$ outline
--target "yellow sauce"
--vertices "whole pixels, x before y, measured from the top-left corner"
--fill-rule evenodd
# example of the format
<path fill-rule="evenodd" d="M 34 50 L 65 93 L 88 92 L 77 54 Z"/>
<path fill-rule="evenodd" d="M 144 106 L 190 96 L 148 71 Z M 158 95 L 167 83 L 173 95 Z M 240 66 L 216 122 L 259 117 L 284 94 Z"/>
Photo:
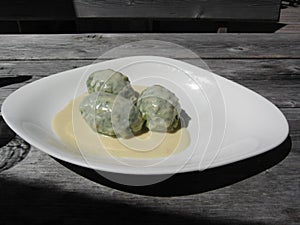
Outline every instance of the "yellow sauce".
<path fill-rule="evenodd" d="M 170 156 L 171 154 L 179 152 L 187 148 L 190 142 L 190 137 L 186 128 L 181 128 L 173 133 L 162 133 L 149 131 L 129 139 L 120 139 L 96 133 L 89 127 L 82 117 L 79 110 L 79 104 L 86 95 L 82 95 L 72 100 L 59 112 L 55 116 L 52 122 L 52 127 L 55 133 L 68 148 L 72 150 L 81 152 L 83 154 L 89 154 L 106 155 L 108 154 L 115 157 L 138 158 L 158 158 Z M 135 88 L 140 92 L 141 88 Z"/>

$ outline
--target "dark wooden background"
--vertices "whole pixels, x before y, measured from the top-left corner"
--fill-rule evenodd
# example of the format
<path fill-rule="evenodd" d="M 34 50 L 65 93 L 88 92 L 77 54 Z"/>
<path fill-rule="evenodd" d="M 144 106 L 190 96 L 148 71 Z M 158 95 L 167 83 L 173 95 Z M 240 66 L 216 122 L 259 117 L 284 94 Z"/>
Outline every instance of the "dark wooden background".
<path fill-rule="evenodd" d="M 179 0 L 112 0 L 108 1 L 104 0 L 57 0 L 47 1 L 33 0 L 29 1 L 15 0 L 0 0 L 0 33 L 47 33 L 102 32 L 217 32 L 220 27 L 228 27 L 227 32 L 271 32 L 282 27 L 278 23 L 280 13 L 281 1 L 277 0 L 187 0 L 183 1 Z"/>

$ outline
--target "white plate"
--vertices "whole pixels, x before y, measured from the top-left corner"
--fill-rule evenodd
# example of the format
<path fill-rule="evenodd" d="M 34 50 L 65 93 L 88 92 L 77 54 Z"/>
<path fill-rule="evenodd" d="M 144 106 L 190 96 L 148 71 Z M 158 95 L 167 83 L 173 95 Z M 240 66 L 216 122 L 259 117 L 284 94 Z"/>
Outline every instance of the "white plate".
<path fill-rule="evenodd" d="M 167 58 L 150 56 L 136 56 L 107 61 L 59 73 L 34 82 L 19 89 L 10 95 L 4 102 L 2 106 L 2 115 L 9 126 L 20 136 L 32 145 L 54 157 L 78 165 L 102 171 L 138 175 L 172 174 L 176 172 L 183 172 L 201 170 L 227 164 L 263 153 L 277 146 L 284 141 L 288 134 L 288 124 L 282 113 L 270 102 L 261 96 L 242 86 L 205 70 L 183 62 Z M 51 124 L 53 117 L 75 96 L 82 94 L 85 90 L 85 81 L 88 74 L 93 71 L 108 68 L 119 70 L 128 76 L 133 84 L 145 85 L 160 84 L 170 89 L 179 97 L 182 107 L 191 119 L 187 128 L 191 137 L 191 145 L 182 152 L 171 156 L 167 159 L 153 159 L 149 160 L 133 159 L 123 159 L 121 164 L 119 160 L 97 157 L 87 154 L 83 156 L 71 151 L 67 151 L 65 147 L 52 131 Z"/>

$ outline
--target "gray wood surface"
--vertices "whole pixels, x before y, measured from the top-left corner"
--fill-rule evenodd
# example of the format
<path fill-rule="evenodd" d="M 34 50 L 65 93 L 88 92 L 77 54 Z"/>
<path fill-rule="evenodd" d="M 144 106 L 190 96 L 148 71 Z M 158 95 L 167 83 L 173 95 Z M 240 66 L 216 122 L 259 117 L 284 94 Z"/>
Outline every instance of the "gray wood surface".
<path fill-rule="evenodd" d="M 299 34 L 221 34 L 217 35 L 213 34 L 138 34 L 89 34 L 75 35 L 61 34 L 59 35 L 4 35 L 0 36 L 1 50 L 0 60 L 40 60 L 45 59 L 49 60 L 56 59 L 96 59 L 106 53 L 104 58 L 114 58 L 122 56 L 127 56 L 133 54 L 142 55 L 146 54 L 153 55 L 171 56 L 175 58 L 187 58 L 220 59 L 226 59 L 230 58 L 235 59 L 270 59 L 275 58 L 280 59 L 285 58 L 292 59 L 300 59 Z M 108 55 L 107 50 L 123 45 L 116 53 L 112 50 Z M 195 54 L 188 53 L 184 48 L 191 49 Z M 184 47 L 176 46 L 177 44 Z"/>
<path fill-rule="evenodd" d="M 221 59 L 181 59 L 184 61 L 193 65 L 203 67 L 210 68 L 210 70 L 218 74 L 234 80 L 261 80 L 296 79 L 300 78 L 300 59 Z M 0 60 L 0 76 L 23 76 L 30 75 L 34 77 L 42 77 L 63 71 L 80 67 L 95 63 L 96 61 L 87 59 L 69 60 Z M 96 62 L 100 62 L 105 60 L 97 60 Z"/>
<path fill-rule="evenodd" d="M 286 8 L 282 9 L 281 8 L 280 20 L 279 22 L 284 25 L 281 29 L 277 30 L 276 33 L 300 33 L 300 7 L 299 5 L 297 6 L 290 6 Z"/>
<path fill-rule="evenodd" d="M 277 21 L 279 16 L 280 6 L 280 0 L 245 0 L 241 1 L 237 0 L 229 0 L 225 1 L 221 0 L 212 0 L 208 1 L 198 0 L 187 0 L 183 1 L 179 0 L 167 0 L 163 1 L 153 0 L 121 0 L 107 1 L 85 0 L 75 0 L 74 4 L 78 18 L 162 18 L 187 18 L 202 19 L 225 20 L 254 20 Z"/>
<path fill-rule="evenodd" d="M 112 47 L 134 41 L 153 39 L 177 43 L 189 48 L 199 55 L 194 55 L 179 47 L 161 42 L 156 44 L 152 42 L 130 44 L 105 56 L 107 58 L 138 54 L 160 54 L 164 56 L 175 57 L 196 65 L 203 65 L 199 56 L 209 65 L 210 69 L 218 74 L 248 87 L 261 94 L 277 105 L 288 119 L 292 141 L 292 150 L 284 160 L 275 166 L 257 175 L 226 187 L 200 194 L 169 198 L 142 196 L 118 191 L 93 182 L 67 169 L 49 156 L 33 147 L 25 159 L 15 166 L 0 173 L 0 224 L 72 224 L 76 223 L 93 224 L 131 224 L 135 223 L 146 224 L 223 224 L 300 224 L 300 174 L 300 101 L 299 34 L 255 34 L 251 35 L 225 34 L 218 35 L 206 34 L 155 34 L 151 35 L 115 34 L 84 34 L 82 35 L 46 35 L 0 36 L 0 77 L 33 76 L 27 83 L 58 72 L 90 64 L 102 53 Z M 24 82 L 0 88 L 0 105 L 11 92 L 24 85 Z"/>

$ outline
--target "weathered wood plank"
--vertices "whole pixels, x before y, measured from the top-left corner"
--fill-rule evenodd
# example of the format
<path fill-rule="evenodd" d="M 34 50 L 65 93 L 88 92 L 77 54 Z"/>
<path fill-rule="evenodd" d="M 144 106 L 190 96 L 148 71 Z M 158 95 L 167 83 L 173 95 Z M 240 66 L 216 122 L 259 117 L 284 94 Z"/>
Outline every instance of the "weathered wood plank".
<path fill-rule="evenodd" d="M 75 0 L 74 2 L 76 13 L 79 18 L 189 18 L 202 19 L 225 20 L 252 20 L 277 21 L 279 16 L 280 6 L 280 0 L 246 0 L 242 1 L 236 0 L 226 0 L 228 1 L 216 0 L 207 1 L 199 0 L 187 0 L 183 1 L 179 0 L 167 0 L 163 1 L 153 0 L 123 0 L 107 1 L 85 0 Z"/>
<path fill-rule="evenodd" d="M 176 58 L 196 58 L 200 57 L 205 59 L 214 58 L 222 59 L 227 58 L 237 58 L 235 59 L 248 58 L 262 59 L 269 58 L 300 58 L 300 42 L 298 34 L 203 34 L 103 34 L 96 34 L 66 35 L 62 34 L 60 35 L 6 35 L 0 36 L 0 60 L 27 60 L 32 59 L 36 60 L 53 59 L 95 59 L 101 56 L 105 58 L 112 58 L 135 55 L 157 55 Z M 116 50 L 108 51 L 119 46 L 124 45 Z"/>
<path fill-rule="evenodd" d="M 198 59 L 184 59 L 183 61 L 206 69 L 209 68 L 212 72 L 233 80 L 261 80 L 292 79 L 296 79 L 300 78 L 300 59 L 287 59 L 283 60 L 277 59 L 272 59 L 252 60 L 248 59 L 244 60 L 233 59 L 225 60 L 227 59 L 220 60 L 208 59 L 204 60 Z M 0 77 L 17 76 L 21 76 L 28 75 L 32 76 L 43 77 L 67 70 L 76 68 L 94 63 L 94 60 L 50 60 L 32 61 L 0 61 Z M 101 62 L 102 60 L 96 61 Z"/>
<path fill-rule="evenodd" d="M 287 119 L 289 124 L 290 133 L 293 137 L 294 136 L 296 137 L 291 139 L 293 140 L 297 140 L 298 143 L 299 141 L 299 147 L 300 147 L 300 116 L 299 118 L 300 112 L 300 108 L 282 108 L 279 110 L 281 110 Z M 300 148 L 296 148 L 295 149 L 300 153 Z"/>
<path fill-rule="evenodd" d="M 276 106 L 284 108 L 296 107 L 300 107 L 300 82 L 296 82 L 293 80 L 237 80 L 237 83 L 243 85 L 256 92 L 260 94 L 275 104 Z M 2 103 L 7 96 L 14 91 L 19 88 L 25 84 L 15 84 L 8 86 L 0 88 L 0 103 Z M 25 83 L 29 83 L 33 81 L 39 77 L 35 77 L 35 78 Z"/>
<path fill-rule="evenodd" d="M 294 133 L 296 133 L 291 135 L 292 139 L 292 145 L 295 153 L 300 154 L 300 136 L 299 131 L 297 134 L 294 130 Z"/>
<path fill-rule="evenodd" d="M 280 22 L 282 23 L 293 24 L 300 23 L 300 7 L 298 6 L 293 6 L 295 7 L 289 6 L 288 7 L 281 10 L 280 17 Z"/>
<path fill-rule="evenodd" d="M 286 80 L 266 81 L 262 81 L 256 80 L 258 81 L 244 80 L 239 80 L 237 83 L 241 84 L 258 93 L 266 98 L 279 107 L 300 107 L 300 82 L 299 82 L 292 80 Z"/>
<path fill-rule="evenodd" d="M 288 7 L 281 10 L 280 19 L 280 23 L 284 24 L 285 26 L 275 32 L 278 33 L 300 33 L 300 8 L 299 6 L 294 7 L 288 6 Z"/>
<path fill-rule="evenodd" d="M 275 32 L 278 33 L 300 33 L 300 24 L 288 24 L 286 25 L 277 31 Z"/>
<path fill-rule="evenodd" d="M 21 161 L 26 157 L 29 151 L 30 147 L 31 146 L 18 136 L 15 136 L 11 141 L 4 146 L 1 146 L 0 151 L 0 172 L 4 170 L 8 169 L 19 163 Z"/>

